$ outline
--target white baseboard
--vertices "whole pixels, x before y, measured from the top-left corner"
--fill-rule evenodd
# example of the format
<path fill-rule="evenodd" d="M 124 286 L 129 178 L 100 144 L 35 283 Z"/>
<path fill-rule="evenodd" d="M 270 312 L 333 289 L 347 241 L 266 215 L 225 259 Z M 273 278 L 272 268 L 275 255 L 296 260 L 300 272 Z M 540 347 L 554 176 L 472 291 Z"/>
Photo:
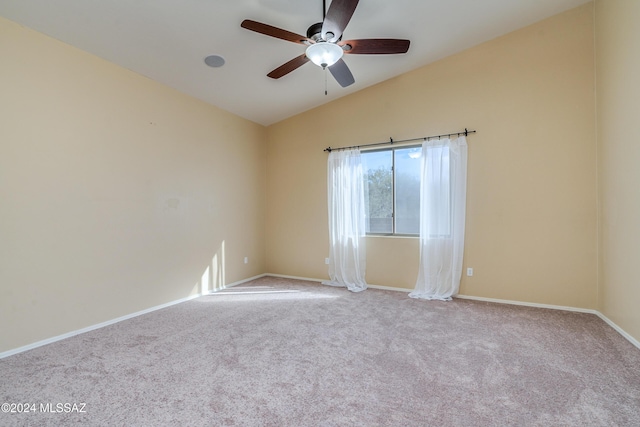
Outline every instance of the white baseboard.
<path fill-rule="evenodd" d="M 181 303 L 200 297 L 200 294 L 196 294 L 188 297 L 153 307 L 120 317 L 100 323 L 66 333 L 33 343 L 14 349 L 0 353 L 0 359 L 19 353 L 49 344 L 84 333 L 92 331 L 101 328 L 126 320 Z"/>
<path fill-rule="evenodd" d="M 126 320 L 174 305 L 182 303 L 202 296 L 202 294 L 196 294 L 188 297 L 153 307 L 101 323 L 43 340 L 14 349 L 0 353 L 0 359 L 4 358 L 77 335 L 111 325 Z M 636 347 L 640 350 L 640 342 L 626 332 L 603 314 L 596 310 L 554 305 L 523 302 L 463 295 L 458 295 L 454 298 L 474 300 L 481 301 L 504 304 L 525 306 L 549 309 L 595 314 Z M 284 278 L 315 282 L 321 282 L 327 279 L 308 278 L 304 277 L 265 273 L 225 285 L 223 289 L 229 288 L 267 276 Z M 405 288 L 389 287 L 369 284 L 368 287 L 375 289 L 409 293 L 412 291 Z M 215 293 L 216 292 L 212 291 L 207 294 Z"/>
<path fill-rule="evenodd" d="M 1 359 L 39 347 L 81 334 L 105 327 L 110 325 L 155 311 L 188 301 L 202 296 L 202 294 L 195 294 L 188 297 L 166 303 L 133 313 L 110 320 L 56 336 L 17 348 L 0 353 L 0 359 Z M 225 286 L 225 288 L 233 287 L 246 282 L 266 276 L 263 274 L 232 283 Z"/>
<path fill-rule="evenodd" d="M 330 279 L 323 279 L 311 278 L 295 276 L 268 273 L 264 276 L 276 277 L 290 279 L 307 281 L 316 282 L 322 282 Z M 370 288 L 384 290 L 405 292 L 409 293 L 411 290 L 402 288 L 382 286 L 377 285 L 367 284 L 367 287 Z"/>
<path fill-rule="evenodd" d="M 592 314 L 598 314 L 597 310 L 589 309 L 579 308 L 567 306 L 563 306 L 535 303 L 490 298 L 462 295 L 458 294 L 454 298 L 473 300 L 503 304 L 525 306 L 539 308 L 568 311 L 585 313 Z"/>
<path fill-rule="evenodd" d="M 284 275 L 278 274 L 268 273 L 263 276 L 277 277 L 282 278 L 315 282 L 321 282 L 330 279 L 323 279 L 311 278 L 295 276 Z M 384 290 L 404 292 L 408 293 L 412 291 L 408 289 L 402 288 L 382 286 L 377 285 L 367 284 L 367 287 L 370 288 Z"/>
<path fill-rule="evenodd" d="M 261 278 L 267 276 L 267 274 L 261 274 L 255 276 L 228 284 L 224 286 L 220 289 L 218 290 L 214 290 L 210 291 L 204 295 L 216 294 L 215 293 L 225 289 L 229 288 L 245 283 Z"/>
<path fill-rule="evenodd" d="M 630 335 L 616 324 L 607 317 L 596 310 L 595 314 L 599 317 L 615 330 L 619 333 L 631 343 L 639 349 L 640 349 L 640 342 Z"/>
<path fill-rule="evenodd" d="M 496 303 L 541 308 L 593 314 L 599 317 L 637 348 L 640 349 L 640 342 L 633 337 L 599 311 L 592 309 L 579 308 L 575 307 L 525 302 L 481 297 L 462 295 L 456 295 L 454 298 L 473 300 Z M 285 278 L 317 282 L 321 282 L 326 279 L 309 278 L 268 273 L 262 276 L 268 276 Z M 368 284 L 369 288 L 409 293 L 413 290 L 402 288 L 383 286 Z"/>
<path fill-rule="evenodd" d="M 368 288 L 391 291 L 407 293 L 407 294 L 412 293 L 413 289 L 402 288 L 394 287 L 383 286 L 371 284 L 368 284 Z"/>
<path fill-rule="evenodd" d="M 640 350 L 640 342 L 630 335 L 606 316 L 597 310 L 572 307 L 533 303 L 524 302 L 481 297 L 458 295 L 455 298 L 474 300 L 505 304 L 516 305 L 540 308 L 568 311 L 592 314 L 596 315 L 636 347 Z"/>
<path fill-rule="evenodd" d="M 276 274 L 272 273 L 267 273 L 263 276 L 276 277 L 290 279 L 307 281 L 316 282 L 321 282 L 329 279 L 322 279 L 303 277 L 287 275 Z"/>

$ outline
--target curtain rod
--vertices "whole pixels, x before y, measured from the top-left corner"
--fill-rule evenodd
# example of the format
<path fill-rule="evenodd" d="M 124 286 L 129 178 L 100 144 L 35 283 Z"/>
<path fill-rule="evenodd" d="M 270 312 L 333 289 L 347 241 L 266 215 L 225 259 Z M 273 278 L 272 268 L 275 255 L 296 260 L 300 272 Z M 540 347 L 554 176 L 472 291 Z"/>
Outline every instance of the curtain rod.
<path fill-rule="evenodd" d="M 349 149 L 382 145 L 398 143 L 402 143 L 422 140 L 427 141 L 431 139 L 438 139 L 443 137 L 460 136 L 462 135 L 467 136 L 472 133 L 476 133 L 476 130 L 469 130 L 465 128 L 464 132 L 461 132 L 446 134 L 416 138 L 394 141 L 392 137 L 388 141 L 361 145 L 345 147 L 336 148 L 328 147 L 322 151 L 329 152 L 336 150 L 342 150 Z"/>

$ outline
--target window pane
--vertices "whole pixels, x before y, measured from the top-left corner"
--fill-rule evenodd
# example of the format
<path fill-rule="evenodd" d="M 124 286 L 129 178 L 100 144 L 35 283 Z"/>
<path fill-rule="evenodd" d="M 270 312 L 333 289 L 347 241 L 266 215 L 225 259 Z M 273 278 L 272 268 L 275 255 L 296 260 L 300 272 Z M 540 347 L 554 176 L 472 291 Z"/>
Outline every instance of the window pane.
<path fill-rule="evenodd" d="M 419 234 L 420 228 L 420 179 L 421 147 L 395 149 L 395 192 L 396 202 L 395 211 L 396 233 L 401 234 Z"/>
<path fill-rule="evenodd" d="M 392 214 L 393 210 L 392 171 L 392 153 L 389 149 L 388 151 L 378 151 L 362 153 L 362 159 L 364 171 L 365 187 L 365 205 L 368 208 L 365 215 L 366 227 L 366 233 L 383 233 L 388 234 L 393 233 Z"/>

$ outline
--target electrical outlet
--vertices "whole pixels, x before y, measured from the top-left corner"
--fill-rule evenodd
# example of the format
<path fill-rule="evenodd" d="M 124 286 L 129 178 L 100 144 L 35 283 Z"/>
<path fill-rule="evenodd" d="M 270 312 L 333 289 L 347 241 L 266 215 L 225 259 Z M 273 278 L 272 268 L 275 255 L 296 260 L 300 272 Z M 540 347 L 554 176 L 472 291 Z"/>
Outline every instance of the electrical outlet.
<path fill-rule="evenodd" d="M 325 263 L 327 266 L 330 262 L 330 259 L 329 258 L 325 258 Z"/>
<path fill-rule="evenodd" d="M 471 277 L 472 275 L 473 277 L 473 268 L 467 268 L 467 276 Z"/>
<path fill-rule="evenodd" d="M 248 264 L 249 260 L 248 262 L 248 257 L 244 257 L 244 264 Z"/>

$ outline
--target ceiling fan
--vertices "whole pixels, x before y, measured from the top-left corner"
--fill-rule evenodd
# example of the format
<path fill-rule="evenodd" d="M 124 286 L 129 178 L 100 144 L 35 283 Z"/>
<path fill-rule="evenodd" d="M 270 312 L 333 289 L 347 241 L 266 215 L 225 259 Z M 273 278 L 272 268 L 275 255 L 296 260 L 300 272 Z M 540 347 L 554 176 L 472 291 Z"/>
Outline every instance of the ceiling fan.
<path fill-rule="evenodd" d="M 289 61 L 270 72 L 267 76 L 277 80 L 310 61 L 324 69 L 328 68 L 335 79 L 343 87 L 347 87 L 355 82 L 353 75 L 342 58 L 342 54 L 394 54 L 407 53 L 411 41 L 400 39 L 377 39 L 342 40 L 343 31 L 349 22 L 360 0 L 333 0 L 327 11 L 325 0 L 323 0 L 323 22 L 313 24 L 307 29 L 307 37 L 266 24 L 250 20 L 244 20 L 240 27 L 266 35 L 307 46 L 305 53 Z"/>

